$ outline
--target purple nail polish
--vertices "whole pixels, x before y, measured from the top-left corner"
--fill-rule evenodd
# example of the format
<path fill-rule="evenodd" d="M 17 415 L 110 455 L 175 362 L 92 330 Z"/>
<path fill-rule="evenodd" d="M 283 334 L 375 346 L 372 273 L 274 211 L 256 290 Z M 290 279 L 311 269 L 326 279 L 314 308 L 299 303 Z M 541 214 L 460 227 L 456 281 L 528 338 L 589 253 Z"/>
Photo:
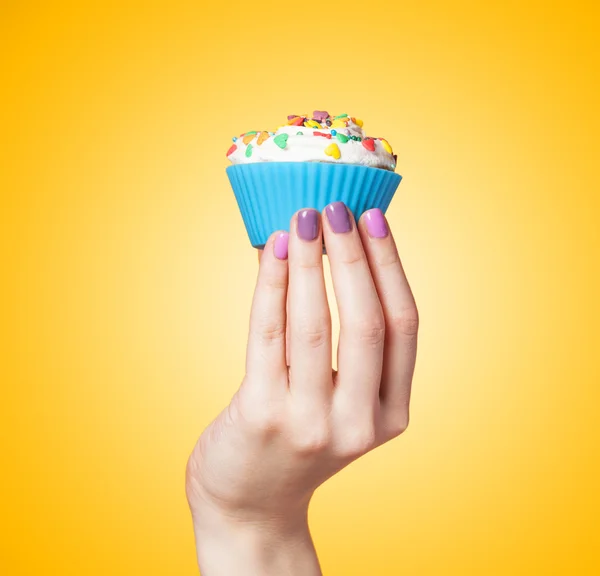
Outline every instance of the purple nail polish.
<path fill-rule="evenodd" d="M 288 250 L 289 234 L 286 232 L 280 232 L 276 237 L 274 243 L 274 254 L 277 259 L 282 260 L 286 260 L 288 257 Z"/>
<path fill-rule="evenodd" d="M 365 214 L 365 219 L 367 230 L 370 236 L 374 238 L 384 238 L 388 236 L 389 230 L 383 213 L 380 209 L 376 208 L 367 211 Z"/>
<path fill-rule="evenodd" d="M 297 226 L 298 236 L 305 241 L 312 241 L 316 239 L 319 231 L 318 216 L 318 212 L 313 209 L 308 209 L 306 210 L 302 210 L 298 213 L 297 220 Z"/>
<path fill-rule="evenodd" d="M 336 233 L 348 233 L 352 228 L 350 217 L 347 209 L 344 203 L 340 202 L 333 202 L 326 207 L 327 216 L 332 229 Z"/>

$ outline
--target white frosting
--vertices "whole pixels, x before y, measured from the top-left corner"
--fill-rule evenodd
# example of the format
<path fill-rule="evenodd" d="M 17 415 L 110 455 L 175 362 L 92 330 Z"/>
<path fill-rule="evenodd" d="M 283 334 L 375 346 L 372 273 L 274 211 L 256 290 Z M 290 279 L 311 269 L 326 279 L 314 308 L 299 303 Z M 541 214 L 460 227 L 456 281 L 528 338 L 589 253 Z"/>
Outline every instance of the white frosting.
<path fill-rule="evenodd" d="M 329 162 L 343 164 L 355 164 L 385 169 L 395 171 L 396 163 L 393 154 L 387 151 L 383 142 L 379 139 L 373 139 L 374 151 L 369 150 L 362 144 L 365 137 L 364 130 L 349 118 L 347 127 L 331 128 L 327 127 L 319 128 L 312 128 L 304 126 L 292 126 L 288 125 L 281 127 L 260 144 L 256 144 L 261 133 L 259 131 L 247 145 L 243 143 L 243 137 L 237 138 L 234 143 L 237 147 L 228 157 L 233 164 L 246 164 L 260 162 Z M 325 151 L 331 144 L 337 144 L 341 158 L 337 159 L 330 155 L 327 155 Z M 346 142 L 340 141 L 336 135 L 331 134 L 332 130 L 345 136 L 354 136 L 362 139 L 359 141 L 350 139 Z M 277 145 L 275 138 L 282 134 L 287 134 L 288 138 L 284 148 Z M 331 135 L 330 139 L 323 136 L 315 135 L 315 132 Z M 250 156 L 246 156 L 248 145 L 252 146 Z"/>

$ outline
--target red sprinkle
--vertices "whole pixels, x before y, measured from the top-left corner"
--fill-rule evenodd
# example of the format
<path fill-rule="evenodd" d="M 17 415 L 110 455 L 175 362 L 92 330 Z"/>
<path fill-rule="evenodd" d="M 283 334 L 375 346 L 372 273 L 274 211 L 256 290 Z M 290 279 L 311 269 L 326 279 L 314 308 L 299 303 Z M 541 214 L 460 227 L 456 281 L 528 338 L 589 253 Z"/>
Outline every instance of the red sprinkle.
<path fill-rule="evenodd" d="M 316 136 L 320 136 L 324 137 L 328 139 L 330 139 L 332 138 L 331 134 L 322 133 L 317 131 L 316 130 L 313 134 Z"/>
<path fill-rule="evenodd" d="M 374 140 L 370 138 L 368 139 L 363 139 L 362 142 L 363 146 L 368 150 L 372 152 L 374 152 L 375 148 Z"/>
<path fill-rule="evenodd" d="M 304 118 L 300 117 L 299 117 L 294 120 L 291 125 L 296 126 L 303 126 L 304 122 Z"/>
<path fill-rule="evenodd" d="M 226 155 L 227 157 L 233 153 L 237 148 L 237 145 L 235 144 L 233 144 L 229 149 Z"/>

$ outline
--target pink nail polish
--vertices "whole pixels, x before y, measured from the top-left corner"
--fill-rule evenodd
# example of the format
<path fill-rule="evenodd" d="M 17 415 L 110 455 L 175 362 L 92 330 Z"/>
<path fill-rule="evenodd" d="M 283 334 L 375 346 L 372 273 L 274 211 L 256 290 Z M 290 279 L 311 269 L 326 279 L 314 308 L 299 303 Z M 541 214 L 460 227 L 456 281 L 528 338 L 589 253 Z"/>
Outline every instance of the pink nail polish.
<path fill-rule="evenodd" d="M 374 238 L 384 238 L 388 236 L 389 230 L 383 213 L 380 209 L 376 208 L 367 211 L 365 214 L 365 219 L 367 230 L 370 236 Z"/>
<path fill-rule="evenodd" d="M 289 234 L 286 232 L 280 232 L 276 237 L 274 243 L 274 254 L 277 259 L 282 260 L 286 260 L 288 257 L 288 252 Z"/>

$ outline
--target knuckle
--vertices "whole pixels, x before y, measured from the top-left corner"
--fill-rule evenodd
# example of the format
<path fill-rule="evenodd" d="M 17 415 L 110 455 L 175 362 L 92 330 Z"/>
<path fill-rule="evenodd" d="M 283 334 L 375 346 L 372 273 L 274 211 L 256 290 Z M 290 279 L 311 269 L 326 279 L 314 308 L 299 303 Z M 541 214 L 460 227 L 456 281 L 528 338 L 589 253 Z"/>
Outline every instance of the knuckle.
<path fill-rule="evenodd" d="M 285 323 L 278 321 L 265 321 L 260 323 L 257 327 L 252 330 L 255 335 L 259 338 L 262 343 L 269 344 L 279 343 L 285 337 L 286 327 Z"/>
<path fill-rule="evenodd" d="M 418 312 L 416 307 L 413 307 L 405 309 L 391 319 L 391 326 L 400 333 L 409 336 L 413 336 L 417 335 L 419 326 L 419 319 Z"/>
<path fill-rule="evenodd" d="M 350 266 L 356 265 L 365 262 L 365 258 L 364 254 L 360 253 L 359 251 L 355 251 L 340 258 L 342 264 Z"/>
<path fill-rule="evenodd" d="M 266 404 L 259 408 L 254 409 L 252 416 L 246 417 L 255 435 L 262 438 L 270 438 L 280 432 L 282 426 L 282 422 L 279 409 L 272 405 Z"/>
<path fill-rule="evenodd" d="M 325 424 L 317 425 L 312 424 L 309 429 L 303 430 L 294 437 L 293 443 L 295 452 L 301 455 L 309 455 L 322 453 L 328 450 L 331 440 L 331 435 L 329 427 Z"/>
<path fill-rule="evenodd" d="M 395 249 L 390 251 L 386 251 L 377 258 L 377 265 L 381 268 L 395 267 L 401 264 L 398 252 Z"/>
<path fill-rule="evenodd" d="M 306 260 L 301 260 L 295 264 L 297 268 L 304 270 L 311 270 L 318 269 L 322 268 L 322 259 L 308 259 Z"/>
<path fill-rule="evenodd" d="M 329 341 L 330 335 L 330 324 L 327 318 L 323 318 L 313 324 L 308 324 L 300 327 L 298 330 L 296 335 L 299 341 L 311 348 L 318 348 L 324 346 Z"/>
<path fill-rule="evenodd" d="M 363 328 L 359 334 L 360 341 L 370 347 L 377 347 L 383 344 L 385 337 L 385 326 L 377 327 L 367 328 Z"/>
<path fill-rule="evenodd" d="M 353 426 L 346 432 L 341 449 L 342 456 L 352 458 L 356 458 L 365 454 L 374 448 L 376 444 L 376 432 L 373 423 L 367 423 L 359 426 Z"/>
<path fill-rule="evenodd" d="M 376 347 L 382 345 L 385 339 L 386 328 L 383 316 L 381 312 L 366 320 L 362 321 L 351 327 L 351 331 L 361 343 L 370 347 Z"/>
<path fill-rule="evenodd" d="M 222 414 L 221 423 L 228 427 L 233 428 L 240 426 L 244 433 L 256 438 L 269 438 L 279 433 L 282 429 L 284 417 L 284 410 L 280 400 L 272 398 L 266 393 L 255 393 L 256 388 L 255 383 L 249 380 L 244 380 L 243 387 L 238 391 Z"/>
<path fill-rule="evenodd" d="M 271 291 L 279 291 L 287 289 L 288 281 L 286 275 L 282 274 L 274 274 L 273 273 L 265 275 L 262 282 L 264 288 Z"/>
<path fill-rule="evenodd" d="M 405 432 L 408 427 L 410 418 L 409 417 L 409 411 L 407 407 L 403 407 L 403 408 L 395 413 L 388 421 L 386 428 L 387 437 L 390 439 L 395 438 L 399 436 Z"/>

